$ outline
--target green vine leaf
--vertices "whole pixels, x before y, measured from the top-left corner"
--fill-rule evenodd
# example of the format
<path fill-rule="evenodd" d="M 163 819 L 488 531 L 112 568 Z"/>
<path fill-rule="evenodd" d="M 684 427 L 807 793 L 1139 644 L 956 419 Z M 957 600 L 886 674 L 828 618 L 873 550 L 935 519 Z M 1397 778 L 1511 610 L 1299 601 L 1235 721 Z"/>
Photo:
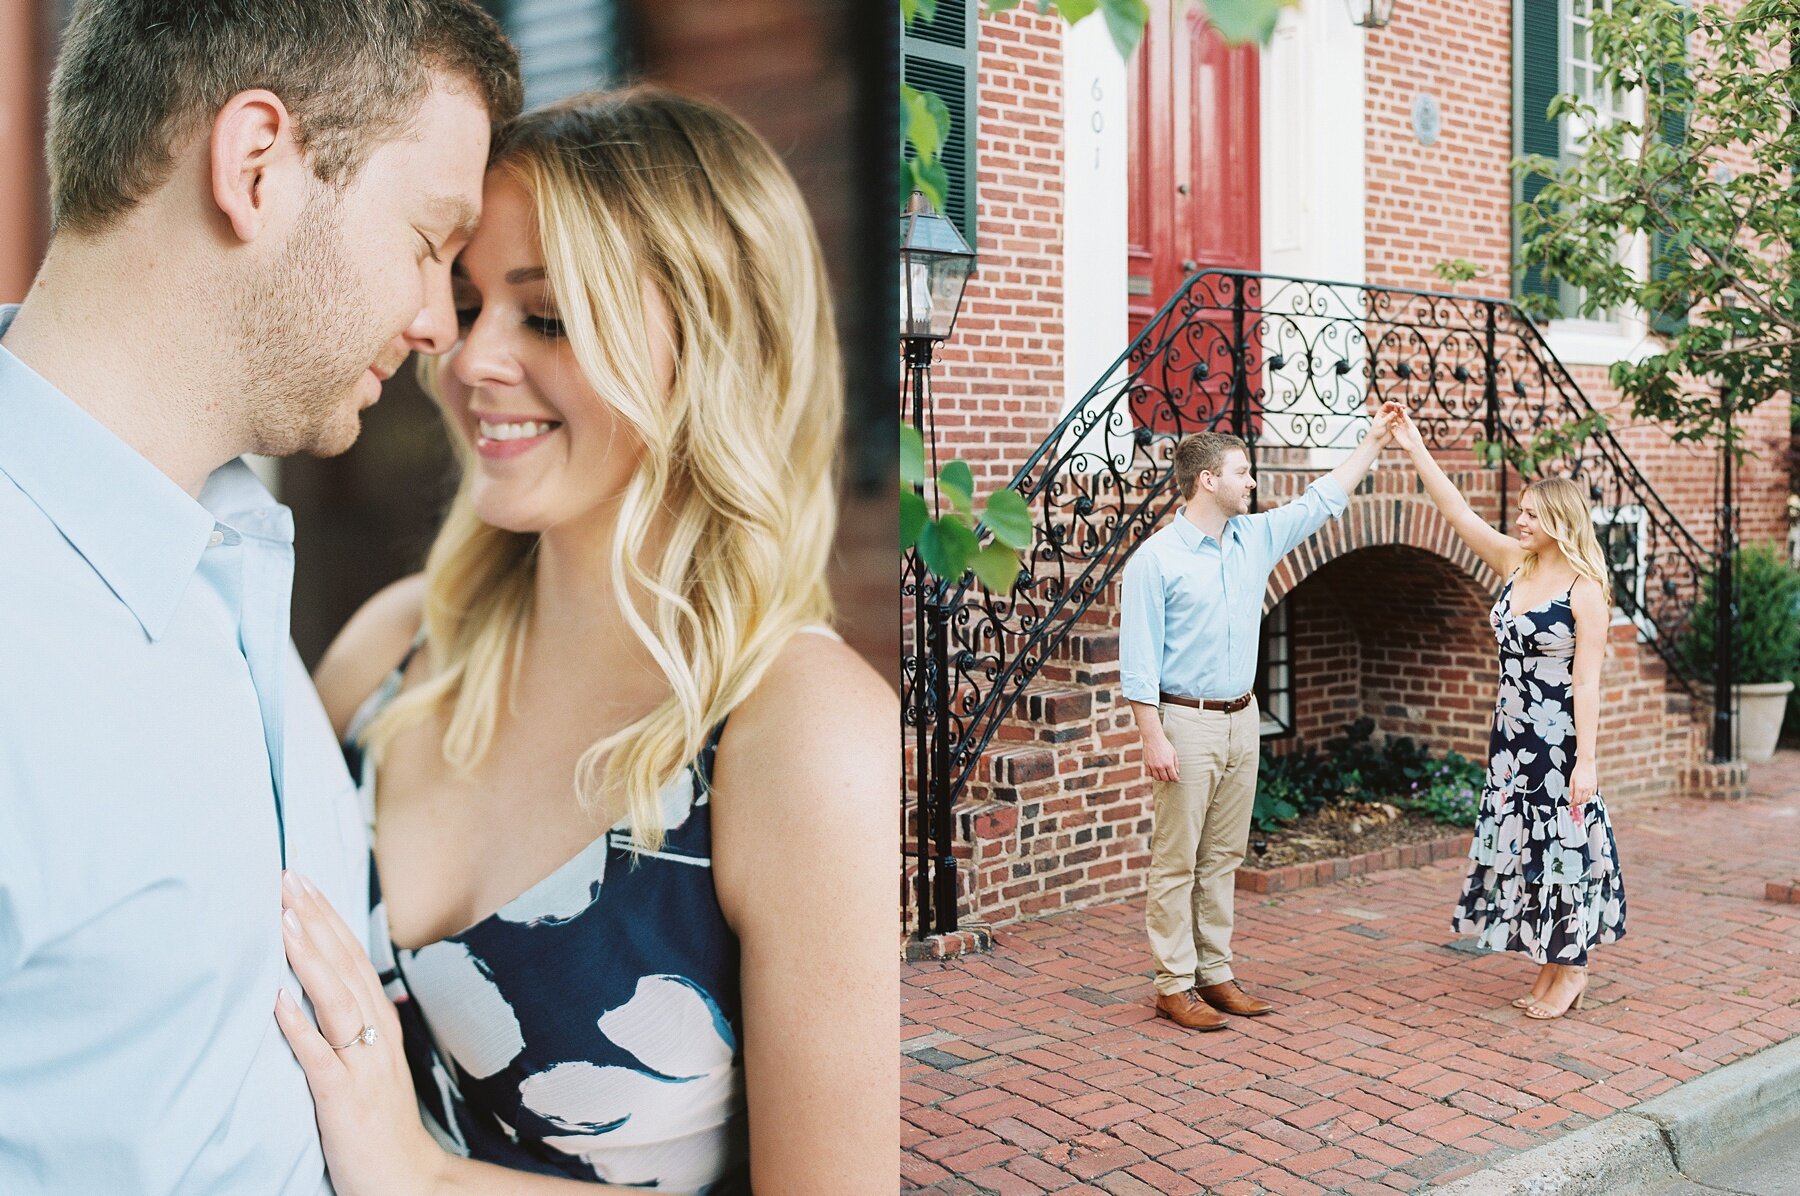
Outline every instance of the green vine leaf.
<path fill-rule="evenodd" d="M 993 532 L 996 540 L 1010 548 L 1022 551 L 1031 546 L 1034 528 L 1030 510 L 1023 497 L 1011 488 L 997 491 L 986 500 L 982 522 Z"/>
<path fill-rule="evenodd" d="M 1090 15 L 1099 7 L 1100 0 L 1054 0 L 1054 8 L 1067 24 L 1073 25 Z"/>
<path fill-rule="evenodd" d="M 909 424 L 902 424 L 900 430 L 900 483 L 906 487 L 921 487 L 925 481 L 924 446 L 922 436 L 918 429 Z"/>
<path fill-rule="evenodd" d="M 983 547 L 969 562 L 976 576 L 986 588 L 998 595 L 1004 596 L 1010 593 L 1019 580 L 1021 569 L 1019 556 L 1013 549 L 996 542 Z"/>
<path fill-rule="evenodd" d="M 1142 40 L 1149 17 L 1148 0 L 1098 0 L 1099 7 L 1115 46 L 1122 59 L 1129 60 Z"/>
<path fill-rule="evenodd" d="M 1296 4 L 1299 0 L 1203 0 L 1207 16 L 1224 41 L 1231 45 L 1250 42 L 1267 43 L 1273 33 L 1279 19 L 1281 9 Z"/>
<path fill-rule="evenodd" d="M 902 489 L 899 494 L 900 548 L 902 552 L 912 549 L 917 543 L 921 532 L 928 519 L 928 509 L 922 496 L 910 489 Z"/>
<path fill-rule="evenodd" d="M 973 519 L 973 495 L 974 485 L 971 467 L 965 462 L 959 459 L 948 462 L 941 470 L 938 477 L 939 492 L 950 500 L 954 507 L 966 517 Z"/>
<path fill-rule="evenodd" d="M 938 0 L 901 0 L 901 12 L 904 25 L 911 26 L 917 19 L 929 23 L 935 19 Z"/>
<path fill-rule="evenodd" d="M 978 550 L 977 540 L 972 529 L 957 516 L 949 515 L 923 524 L 918 538 L 917 549 L 929 570 L 940 579 L 953 582 L 965 573 Z"/>

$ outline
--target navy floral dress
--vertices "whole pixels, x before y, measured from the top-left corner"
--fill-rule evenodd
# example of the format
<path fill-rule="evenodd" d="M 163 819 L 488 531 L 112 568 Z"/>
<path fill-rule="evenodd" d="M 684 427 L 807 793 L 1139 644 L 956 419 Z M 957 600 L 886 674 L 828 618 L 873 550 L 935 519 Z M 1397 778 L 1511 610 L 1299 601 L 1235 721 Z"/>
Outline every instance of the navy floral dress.
<path fill-rule="evenodd" d="M 573 858 L 484 921 L 413 951 L 393 948 L 377 876 L 372 875 L 371 955 L 401 1019 L 407 1056 L 426 1126 L 447 1151 L 515 1169 L 652 1190 L 747 1196 L 749 1189 L 738 942 L 720 911 L 712 879 L 709 790 L 720 724 L 696 759 L 661 794 L 667 837 L 659 852 L 640 851 L 624 826 L 616 825 Z M 375 769 L 355 746 L 364 726 L 399 692 L 405 660 L 353 719 L 346 747 L 373 831 Z"/>
<path fill-rule="evenodd" d="M 1471 862 L 1452 925 L 1458 933 L 1474 933 L 1485 948 L 1522 952 L 1537 962 L 1584 966 L 1590 946 L 1619 940 L 1625 935 L 1626 902 L 1615 837 L 1605 805 L 1598 793 L 1583 806 L 1579 819 L 1571 815 L 1568 795 L 1575 754 L 1571 667 L 1575 648 L 1574 616 L 1569 592 L 1523 614 L 1512 611 L 1510 578 L 1489 615 L 1499 647 L 1500 674 L 1487 777 L 1470 853 Z"/>

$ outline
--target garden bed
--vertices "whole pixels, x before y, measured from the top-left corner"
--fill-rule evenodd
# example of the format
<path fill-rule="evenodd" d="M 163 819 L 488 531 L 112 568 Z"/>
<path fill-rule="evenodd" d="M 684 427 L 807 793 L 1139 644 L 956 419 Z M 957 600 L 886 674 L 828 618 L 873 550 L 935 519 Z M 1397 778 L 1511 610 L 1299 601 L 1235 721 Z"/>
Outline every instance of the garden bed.
<path fill-rule="evenodd" d="M 1440 758 L 1405 736 L 1376 742 L 1373 721 L 1359 718 L 1323 748 L 1263 756 L 1248 848 L 1236 887 L 1257 892 L 1281 892 L 1383 869 L 1416 866 L 1467 853 L 1483 778 L 1483 766 L 1449 751 Z"/>
<path fill-rule="evenodd" d="M 1437 860 L 1466 855 L 1471 834 L 1431 818 L 1382 803 L 1332 807 L 1309 814 L 1270 832 L 1253 831 L 1246 861 L 1237 874 L 1236 888 L 1262 893 L 1285 892 L 1377 871 L 1428 864 Z"/>

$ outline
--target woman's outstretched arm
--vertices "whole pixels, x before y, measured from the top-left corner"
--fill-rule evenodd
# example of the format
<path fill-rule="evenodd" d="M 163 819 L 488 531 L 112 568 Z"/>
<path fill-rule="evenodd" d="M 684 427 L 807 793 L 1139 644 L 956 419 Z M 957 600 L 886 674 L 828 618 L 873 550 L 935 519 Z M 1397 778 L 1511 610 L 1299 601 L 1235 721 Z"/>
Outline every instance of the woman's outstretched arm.
<path fill-rule="evenodd" d="M 1523 550 L 1516 540 L 1491 527 L 1474 512 L 1465 498 L 1431 455 L 1409 413 L 1401 403 L 1388 402 L 1383 409 L 1392 413 L 1393 442 L 1408 454 L 1429 496 L 1460 538 L 1500 576 L 1506 577 L 1516 569 L 1523 557 Z"/>

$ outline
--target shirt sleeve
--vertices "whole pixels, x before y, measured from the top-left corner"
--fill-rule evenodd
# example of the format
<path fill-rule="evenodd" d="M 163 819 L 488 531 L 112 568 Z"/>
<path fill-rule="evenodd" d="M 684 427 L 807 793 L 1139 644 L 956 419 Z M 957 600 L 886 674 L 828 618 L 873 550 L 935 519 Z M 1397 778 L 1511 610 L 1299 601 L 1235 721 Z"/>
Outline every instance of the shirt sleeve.
<path fill-rule="evenodd" d="M 1271 565 L 1290 552 L 1331 518 L 1341 515 L 1347 507 L 1348 497 L 1340 484 L 1328 474 L 1315 480 L 1299 498 L 1280 507 L 1248 517 L 1257 524 Z"/>
<path fill-rule="evenodd" d="M 1120 634 L 1121 691 L 1127 700 L 1154 705 L 1160 700 L 1160 672 L 1164 635 L 1164 593 L 1160 565 L 1146 545 L 1139 548 L 1128 560 L 1123 573 Z"/>

